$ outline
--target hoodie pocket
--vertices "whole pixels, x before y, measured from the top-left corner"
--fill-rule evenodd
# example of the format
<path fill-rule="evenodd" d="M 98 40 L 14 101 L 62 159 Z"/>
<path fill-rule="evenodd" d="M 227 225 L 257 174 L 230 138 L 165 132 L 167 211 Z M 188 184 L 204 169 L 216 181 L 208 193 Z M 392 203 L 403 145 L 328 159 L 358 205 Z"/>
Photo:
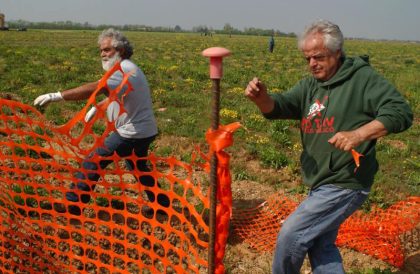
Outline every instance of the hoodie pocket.
<path fill-rule="evenodd" d="M 326 182 L 336 178 L 340 177 L 343 172 L 349 175 L 355 166 L 352 162 L 352 156 L 348 153 L 339 151 L 317 152 L 310 152 L 304 151 L 301 156 L 301 161 L 304 181 L 310 184 L 317 184 L 321 182 Z"/>
<path fill-rule="evenodd" d="M 319 181 L 320 179 L 325 178 L 335 172 L 330 168 L 331 158 L 331 152 L 313 152 L 303 151 L 301 155 L 301 160 L 302 170 L 303 176 L 305 181 L 311 184 Z"/>
<path fill-rule="evenodd" d="M 343 169 L 353 170 L 356 166 L 353 160 L 352 154 L 349 152 L 342 151 L 338 150 L 330 152 L 329 164 L 328 166 L 331 172 L 336 173 L 342 171 L 343 171 Z"/>

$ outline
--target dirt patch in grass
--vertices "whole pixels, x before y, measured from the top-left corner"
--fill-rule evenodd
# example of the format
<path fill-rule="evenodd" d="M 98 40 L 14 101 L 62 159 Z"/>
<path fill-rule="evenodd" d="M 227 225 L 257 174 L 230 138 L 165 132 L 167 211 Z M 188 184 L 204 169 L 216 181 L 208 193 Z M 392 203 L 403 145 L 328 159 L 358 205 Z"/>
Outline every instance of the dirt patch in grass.
<path fill-rule="evenodd" d="M 392 147 L 392 148 L 403 151 L 407 149 L 407 144 L 402 141 L 398 140 L 385 140 L 383 139 L 379 141 L 386 143 Z"/>

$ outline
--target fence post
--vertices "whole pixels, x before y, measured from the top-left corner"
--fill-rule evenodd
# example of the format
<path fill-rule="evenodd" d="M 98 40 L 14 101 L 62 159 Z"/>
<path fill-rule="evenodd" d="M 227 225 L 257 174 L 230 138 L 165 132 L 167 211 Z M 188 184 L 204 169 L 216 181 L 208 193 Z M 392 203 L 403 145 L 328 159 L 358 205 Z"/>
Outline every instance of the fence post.
<path fill-rule="evenodd" d="M 211 47 L 213 48 L 208 48 L 202 52 L 202 55 L 210 58 L 210 78 L 212 81 L 212 94 L 213 92 L 212 103 L 211 130 L 216 130 L 219 126 L 220 96 L 220 80 L 223 74 L 223 67 L 222 63 L 223 57 L 230 55 L 230 51 L 224 48 L 218 47 Z M 215 250 L 216 228 L 216 217 L 217 195 L 217 170 L 218 162 L 215 152 L 211 156 L 210 179 L 210 196 L 209 229 L 209 239 L 208 262 L 208 273 L 213 274 L 215 271 Z"/>

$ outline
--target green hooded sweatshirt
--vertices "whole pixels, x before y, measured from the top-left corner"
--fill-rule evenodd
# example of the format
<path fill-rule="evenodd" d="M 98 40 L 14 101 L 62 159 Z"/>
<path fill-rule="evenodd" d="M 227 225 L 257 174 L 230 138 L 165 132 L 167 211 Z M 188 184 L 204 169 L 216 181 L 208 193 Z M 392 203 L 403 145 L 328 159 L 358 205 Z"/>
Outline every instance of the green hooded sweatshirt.
<path fill-rule="evenodd" d="M 290 90 L 284 93 L 270 94 L 275 101 L 275 106 L 272 112 L 263 114 L 267 119 L 294 119 L 302 121 L 300 127 L 303 150 L 301 157 L 301 163 L 304 183 L 313 189 L 325 184 L 332 184 L 346 188 L 355 189 L 360 189 L 369 187 L 373 184 L 374 176 L 378 170 L 375 148 L 376 140 L 366 141 L 354 149 L 364 155 L 360 160 L 360 166 L 357 170 L 351 153 L 339 150 L 327 142 L 337 132 L 354 130 L 374 120 L 381 121 L 389 133 L 395 133 L 403 131 L 411 126 L 413 117 L 412 111 L 404 98 L 391 84 L 376 72 L 369 64 L 367 57 L 343 58 L 343 63 L 335 75 L 327 81 L 323 82 L 311 77 L 305 78 Z"/>

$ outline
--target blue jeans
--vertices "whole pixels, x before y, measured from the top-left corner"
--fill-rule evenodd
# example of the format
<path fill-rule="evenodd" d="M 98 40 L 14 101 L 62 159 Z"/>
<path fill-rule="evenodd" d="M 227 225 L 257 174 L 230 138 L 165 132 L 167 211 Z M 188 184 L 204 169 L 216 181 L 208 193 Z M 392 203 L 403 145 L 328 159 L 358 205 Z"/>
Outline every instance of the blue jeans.
<path fill-rule="evenodd" d="M 276 246 L 273 263 L 273 274 L 299 274 L 306 254 L 308 254 L 313 274 L 324 273 L 336 274 L 345 273 L 343 268 L 341 255 L 335 243 L 340 225 L 355 211 L 361 206 L 368 196 L 369 189 L 359 190 L 346 189 L 329 184 L 321 186 L 311 191 L 308 196 L 286 220 L 282 226 L 277 238 Z"/>
<path fill-rule="evenodd" d="M 149 146 L 154 141 L 155 136 L 139 139 L 131 139 L 122 137 L 116 132 L 113 133 L 105 139 L 104 147 L 99 147 L 86 158 L 82 163 L 82 167 L 86 170 L 91 170 L 94 172 L 89 172 L 85 173 L 81 172 L 76 172 L 75 177 L 82 180 L 99 181 L 100 175 L 94 171 L 98 169 L 98 164 L 89 160 L 96 154 L 104 157 L 113 155 L 115 151 L 119 157 L 126 157 L 132 155 L 133 151 L 138 158 L 147 157 Z M 80 200 L 84 203 L 88 203 L 90 200 L 90 196 L 89 192 L 94 189 L 95 184 L 92 185 L 92 190 L 89 185 L 82 181 L 77 183 L 77 188 L 87 193 L 80 194 Z M 154 186 L 155 182 L 154 178 L 148 175 L 144 175 L 139 178 L 140 184 L 147 186 Z M 147 160 L 142 159 L 135 162 L 138 170 L 147 172 L 150 171 L 147 165 Z M 163 206 L 168 207 L 170 202 L 168 197 L 165 195 L 158 195 L 158 202 Z M 70 201 L 77 202 L 79 201 L 79 196 L 74 192 L 66 192 L 66 199 Z M 99 163 L 100 168 L 103 169 L 107 167 L 114 160 L 101 160 Z M 155 196 L 153 192 L 147 190 L 146 193 L 150 202 L 155 201 Z M 130 160 L 126 160 L 126 165 L 129 170 L 134 170 L 134 163 Z M 70 188 L 73 189 L 76 187 L 73 183 Z"/>

